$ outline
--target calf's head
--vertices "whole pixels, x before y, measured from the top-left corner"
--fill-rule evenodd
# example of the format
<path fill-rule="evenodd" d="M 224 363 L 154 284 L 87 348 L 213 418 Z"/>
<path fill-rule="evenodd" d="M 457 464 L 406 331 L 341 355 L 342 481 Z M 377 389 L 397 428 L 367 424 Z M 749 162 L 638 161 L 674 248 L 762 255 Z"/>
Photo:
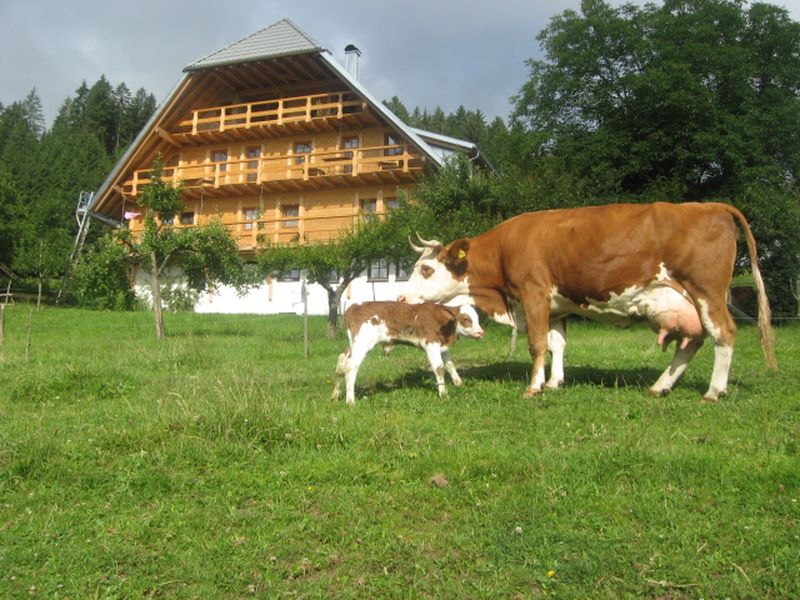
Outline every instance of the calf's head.
<path fill-rule="evenodd" d="M 456 329 L 457 333 L 460 337 L 470 337 L 479 339 L 483 337 L 484 332 L 480 325 L 478 315 L 475 309 L 469 305 L 463 305 L 458 308 Z"/>
<path fill-rule="evenodd" d="M 421 246 L 411 245 L 420 255 L 406 285 L 405 292 L 397 299 L 404 302 L 417 303 L 428 301 L 446 303 L 459 296 L 469 294 L 469 280 L 467 275 L 469 243 L 468 239 L 457 240 L 446 246 L 436 240 L 424 240 L 420 237 Z"/>

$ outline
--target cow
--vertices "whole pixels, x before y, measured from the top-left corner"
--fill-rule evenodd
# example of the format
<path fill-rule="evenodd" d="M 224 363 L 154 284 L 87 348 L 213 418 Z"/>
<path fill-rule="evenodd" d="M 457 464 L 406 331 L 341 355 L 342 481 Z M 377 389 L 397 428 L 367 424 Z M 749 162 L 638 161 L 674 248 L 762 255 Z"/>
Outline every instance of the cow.
<path fill-rule="evenodd" d="M 387 345 L 404 344 L 416 346 L 425 350 L 436 379 L 439 395 L 446 395 L 444 371 L 449 373 L 454 385 L 459 386 L 463 383 L 454 366 L 449 350 L 459 336 L 480 338 L 484 335 L 476 312 L 471 305 L 455 308 L 433 303 L 410 304 L 388 301 L 376 301 L 352 305 L 345 311 L 344 320 L 349 340 L 349 349 L 338 357 L 335 383 L 332 398 L 339 399 L 342 380 L 346 380 L 346 402 L 352 405 L 355 401 L 355 382 L 358 370 L 367 353 L 377 344 Z"/>
<path fill-rule="evenodd" d="M 473 304 L 494 320 L 526 329 L 532 362 L 531 379 L 524 395 L 530 397 L 561 385 L 564 379 L 563 358 L 566 341 L 564 322 L 567 315 L 579 315 L 624 326 L 643 319 L 651 323 L 662 346 L 677 341 L 672 362 L 649 389 L 656 397 L 668 394 L 708 335 L 714 342 L 714 363 L 709 387 L 702 398 L 713 402 L 726 394 L 736 328 L 725 302 L 736 258 L 737 224 L 744 235 L 758 296 L 760 331 L 763 351 L 768 367 L 777 369 L 770 310 L 759 268 L 755 239 L 742 212 L 724 203 L 647 204 L 617 204 L 535 212 L 518 215 L 477 236 L 456 240 L 448 245 L 419 238 L 422 246 L 411 245 L 420 254 L 400 301 L 412 302 L 431 301 L 453 304 Z M 550 378 L 545 380 L 545 352 L 552 353 Z"/>

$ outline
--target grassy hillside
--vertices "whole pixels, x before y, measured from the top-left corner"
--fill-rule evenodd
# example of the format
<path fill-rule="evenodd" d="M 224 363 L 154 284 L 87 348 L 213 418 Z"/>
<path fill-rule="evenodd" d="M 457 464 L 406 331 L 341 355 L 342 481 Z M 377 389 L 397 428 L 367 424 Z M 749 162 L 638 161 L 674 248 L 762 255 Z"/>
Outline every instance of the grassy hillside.
<path fill-rule="evenodd" d="M 47 309 L 34 313 L 29 362 L 24 361 L 28 307 L 12 306 L 6 314 L 6 343 L 0 347 L 0 597 L 107 598 L 379 597 L 742 598 L 800 597 L 800 392 L 800 332 L 796 327 L 777 330 L 779 373 L 766 372 L 754 328 L 740 330 L 728 398 L 713 405 L 698 402 L 710 376 L 712 349 L 706 345 L 670 397 L 650 398 L 645 391 L 669 361 L 646 328 L 625 331 L 576 322 L 568 329 L 567 386 L 533 401 L 521 398 L 530 365 L 525 343 L 507 360 L 509 329 L 489 327 L 486 341 L 462 340 L 452 352 L 466 385 L 439 399 L 422 351 L 400 347 L 386 358 L 376 349 L 366 360 L 358 380 L 356 407 L 329 401 L 336 358 L 345 341 L 324 339 L 324 319 L 311 319 L 311 358 L 302 359 L 302 323 L 300 318 L 167 314 L 168 340 L 157 344 L 150 314 Z"/>

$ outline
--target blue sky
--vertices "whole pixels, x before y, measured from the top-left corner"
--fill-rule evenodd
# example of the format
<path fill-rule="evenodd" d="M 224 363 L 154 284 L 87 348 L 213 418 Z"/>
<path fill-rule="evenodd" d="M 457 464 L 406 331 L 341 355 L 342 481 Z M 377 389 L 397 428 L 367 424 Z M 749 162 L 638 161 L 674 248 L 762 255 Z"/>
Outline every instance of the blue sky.
<path fill-rule="evenodd" d="M 0 104 L 23 99 L 34 86 L 42 99 L 48 127 L 64 99 L 85 80 L 91 84 L 104 74 L 114 84 L 124 81 L 132 90 L 143 87 L 154 94 L 160 103 L 179 79 L 184 65 L 286 17 L 290 19 L 343 63 L 343 47 L 352 42 L 362 50 L 361 81 L 380 100 L 396 95 L 410 108 L 440 106 L 448 113 L 462 104 L 470 109 L 481 109 L 489 118 L 509 116 L 510 100 L 527 78 L 526 59 L 541 56 L 536 37 L 554 14 L 581 6 L 579 0 L 457 0 L 407 0 L 401 1 L 365 0 L 277 0 L 237 3 L 202 0 L 179 2 L 172 0 L 0 0 Z M 795 20 L 800 20 L 800 0 L 778 0 L 773 3 L 786 7 Z"/>

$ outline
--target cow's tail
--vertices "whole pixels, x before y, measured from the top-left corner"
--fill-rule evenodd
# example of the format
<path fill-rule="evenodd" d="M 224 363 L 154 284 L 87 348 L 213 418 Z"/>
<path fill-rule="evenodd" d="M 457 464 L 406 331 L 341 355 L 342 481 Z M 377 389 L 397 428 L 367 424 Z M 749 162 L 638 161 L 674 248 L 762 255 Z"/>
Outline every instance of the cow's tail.
<path fill-rule="evenodd" d="M 754 281 L 757 289 L 758 303 L 758 326 L 760 331 L 762 348 L 767 366 L 772 369 L 778 368 L 774 345 L 776 341 L 771 323 L 771 311 L 762 276 L 759 269 L 756 242 L 745 216 L 739 210 L 732 206 L 726 205 L 729 211 L 738 222 L 745 236 Z"/>

